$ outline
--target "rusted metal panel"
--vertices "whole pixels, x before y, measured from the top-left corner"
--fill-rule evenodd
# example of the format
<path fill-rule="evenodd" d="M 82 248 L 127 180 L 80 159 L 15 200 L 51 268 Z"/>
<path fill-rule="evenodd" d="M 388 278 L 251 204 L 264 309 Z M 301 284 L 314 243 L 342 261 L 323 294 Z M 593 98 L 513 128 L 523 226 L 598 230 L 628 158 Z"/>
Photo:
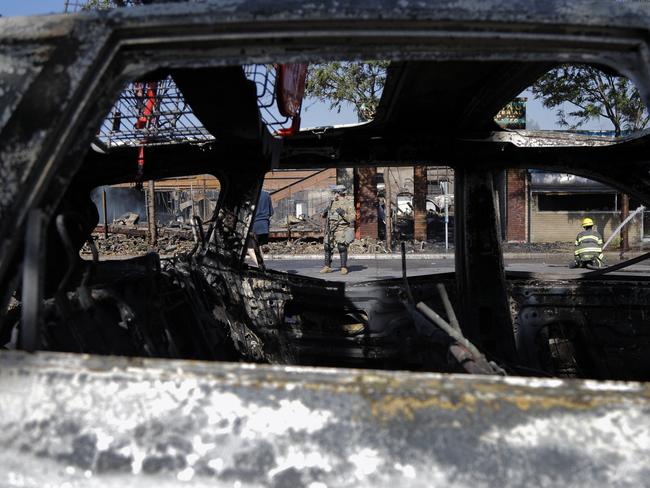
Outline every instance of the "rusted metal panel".
<path fill-rule="evenodd" d="M 633 383 L 603 383 L 549 379 L 498 378 L 336 369 L 326 369 L 116 358 L 62 354 L 1 352 L 0 357 L 0 446 L 0 483 L 4 486 L 172 486 L 181 481 L 188 486 L 294 486 L 298 487 L 349 486 L 643 486 L 648 478 L 647 460 L 650 455 L 650 386 Z"/>

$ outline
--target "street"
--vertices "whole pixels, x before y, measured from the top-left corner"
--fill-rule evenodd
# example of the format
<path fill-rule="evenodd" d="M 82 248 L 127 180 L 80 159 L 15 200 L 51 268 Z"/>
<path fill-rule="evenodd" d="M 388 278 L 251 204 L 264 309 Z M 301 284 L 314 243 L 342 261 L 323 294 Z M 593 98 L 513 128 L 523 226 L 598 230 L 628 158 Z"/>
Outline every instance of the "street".
<path fill-rule="evenodd" d="M 289 273 L 337 281 L 350 282 L 356 282 L 396 278 L 401 277 L 401 259 L 397 257 L 376 259 L 370 256 L 357 257 L 351 256 L 348 264 L 349 274 L 343 275 L 339 274 L 338 260 L 335 256 L 332 266 L 335 272 L 324 274 L 318 273 L 323 265 L 321 260 L 297 256 L 294 260 L 284 257 L 280 259 L 266 258 L 265 263 L 268 268 Z M 591 271 L 586 269 L 569 269 L 568 263 L 572 257 L 558 253 L 557 257 L 539 259 L 535 258 L 511 258 L 505 260 L 507 271 L 513 271 L 572 276 L 583 274 Z M 454 271 L 454 258 L 438 259 L 419 259 L 411 255 L 406 262 L 408 276 L 415 276 L 450 272 Z M 650 264 L 641 263 L 612 273 L 627 276 L 635 273 L 650 276 Z M 615 264 L 620 261 L 610 259 L 608 264 Z"/>

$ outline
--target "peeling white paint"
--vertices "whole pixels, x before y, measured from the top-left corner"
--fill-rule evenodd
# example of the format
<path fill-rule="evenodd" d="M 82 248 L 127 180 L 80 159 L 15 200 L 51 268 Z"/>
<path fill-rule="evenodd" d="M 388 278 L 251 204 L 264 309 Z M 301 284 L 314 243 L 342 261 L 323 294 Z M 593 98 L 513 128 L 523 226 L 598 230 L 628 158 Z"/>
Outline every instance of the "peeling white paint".
<path fill-rule="evenodd" d="M 415 467 L 409 464 L 403 465 L 399 463 L 395 463 L 394 465 L 395 469 L 403 474 L 406 478 L 415 479 L 416 477 L 416 472 Z"/>
<path fill-rule="evenodd" d="M 217 445 L 214 443 L 204 443 L 199 435 L 195 435 L 192 440 L 192 445 L 194 452 L 201 456 L 205 455 L 208 452 L 213 449 Z"/>
<path fill-rule="evenodd" d="M 292 468 L 299 470 L 310 468 L 318 468 L 326 472 L 331 472 L 333 460 L 328 456 L 324 455 L 317 446 L 313 446 L 313 450 L 309 451 L 305 447 L 289 446 L 285 455 L 281 456 L 277 456 L 277 466 L 269 471 L 269 478 L 273 478 L 277 474 L 287 469 Z"/>
<path fill-rule="evenodd" d="M 132 457 L 133 460 L 131 464 L 132 474 L 139 474 L 142 470 L 142 465 L 144 460 L 146 456 L 146 452 L 142 449 L 138 448 L 136 445 L 132 444 L 129 446 L 127 446 L 127 450 Z"/>
<path fill-rule="evenodd" d="M 325 483 L 319 482 L 313 482 L 308 485 L 308 488 L 328 488 L 328 487 Z"/>
<path fill-rule="evenodd" d="M 608 382 L 589 380 L 585 380 L 580 384 L 580 388 L 586 390 L 603 392 L 608 391 L 631 392 L 637 392 L 642 390 L 641 384 L 637 383 Z"/>
<path fill-rule="evenodd" d="M 218 473 L 223 470 L 224 464 L 224 462 L 222 458 L 215 458 L 208 461 L 207 465 Z"/>
<path fill-rule="evenodd" d="M 297 400 L 285 400 L 279 402 L 280 408 L 252 405 L 248 407 L 250 413 L 246 423 L 246 427 L 242 433 L 242 438 L 256 438 L 259 434 L 268 435 L 277 435 L 286 434 L 289 430 L 304 431 L 310 434 L 322 429 L 332 416 L 332 412 L 325 410 L 313 410 L 308 408 L 301 402 Z"/>
<path fill-rule="evenodd" d="M 194 469 L 190 467 L 188 467 L 177 474 L 177 479 L 180 481 L 186 482 L 191 480 L 193 478 L 194 474 Z"/>
<path fill-rule="evenodd" d="M 362 479 L 377 471 L 377 469 L 383 461 L 379 456 L 379 454 L 377 450 L 369 448 L 364 448 L 354 454 L 350 455 L 348 459 L 354 466 L 354 472 L 357 479 Z"/>
<path fill-rule="evenodd" d="M 240 398 L 230 393 L 214 393 L 211 398 L 210 406 L 204 409 L 208 416 L 208 425 L 215 426 L 211 433 L 227 433 L 231 431 L 233 423 L 239 419 L 244 421 L 240 435 L 242 439 L 253 439 L 261 435 L 282 435 L 291 430 L 313 433 L 323 428 L 333 416 L 329 410 L 315 410 L 307 408 L 303 403 L 297 400 L 281 400 L 278 407 L 260 406 L 256 404 L 244 404 Z M 241 417 L 242 412 L 246 412 L 246 418 Z"/>
<path fill-rule="evenodd" d="M 565 457 L 588 458 L 592 464 L 608 467 L 606 472 L 610 483 L 627 485 L 642 476 L 645 466 L 637 461 L 642 458 L 650 459 L 650 426 L 642 408 L 632 405 L 624 411 L 619 409 L 601 414 L 592 413 L 591 419 L 585 419 L 584 414 L 578 419 L 576 414 L 558 413 L 542 418 L 537 418 L 509 429 L 500 430 L 496 427 L 482 436 L 480 441 L 499 446 L 501 450 L 542 448 L 544 451 L 562 453 Z"/>
<path fill-rule="evenodd" d="M 501 381 L 509 385 L 516 386 L 520 386 L 534 388 L 558 388 L 564 384 L 564 380 L 551 378 L 540 378 L 518 377 L 504 377 Z"/>
<path fill-rule="evenodd" d="M 102 451 L 109 449 L 110 446 L 114 439 L 114 437 L 105 433 L 103 430 L 97 429 L 94 432 L 97 440 L 96 445 L 97 450 Z"/>

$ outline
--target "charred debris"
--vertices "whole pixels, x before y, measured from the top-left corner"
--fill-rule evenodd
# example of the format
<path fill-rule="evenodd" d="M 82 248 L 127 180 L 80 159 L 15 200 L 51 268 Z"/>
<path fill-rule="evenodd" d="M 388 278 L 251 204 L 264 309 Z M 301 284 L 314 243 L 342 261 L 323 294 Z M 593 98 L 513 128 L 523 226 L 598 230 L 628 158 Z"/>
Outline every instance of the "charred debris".
<path fill-rule="evenodd" d="M 496 112 L 550 67 L 565 53 L 558 42 L 542 56 L 534 40 L 515 55 L 496 42 L 494 51 L 509 52 L 515 60 L 496 59 L 480 54 L 480 64 L 471 59 L 418 60 L 395 54 L 375 120 L 351 127 L 305 130 L 282 136 L 262 117 L 255 85 L 246 76 L 246 60 L 228 60 L 228 66 L 198 67 L 206 53 L 225 55 L 217 37 L 198 46 L 189 42 L 170 52 L 165 45 L 153 54 L 128 53 L 129 59 L 143 61 L 135 81 L 147 89 L 163 80 L 172 80 L 203 129 L 199 138 L 101 146 L 87 127 L 96 127 L 122 85 L 107 81 L 112 69 L 120 81 L 134 70 L 118 63 L 101 72 L 83 71 L 87 78 L 74 81 L 75 90 L 52 93 L 50 114 L 42 117 L 43 130 L 68 139 L 64 149 L 38 144 L 35 170 L 48 177 L 33 191 L 16 179 L 17 192 L 5 192 L 2 220 L 18 219 L 23 236 L 3 248 L 2 278 L 4 299 L 0 335 L 4 347 L 99 354 L 433 371 L 647 380 L 650 369 L 650 281 L 643 276 L 594 273 L 575 278 L 504 272 L 493 181 L 495 172 L 506 167 L 533 167 L 571 171 L 612 185 L 649 202 L 648 136 L 593 145 L 588 138 L 502 131 L 492 120 Z M 265 172 L 272 168 L 307 168 L 411 165 L 415 161 L 421 164 L 449 163 L 456 173 L 455 272 L 410 278 L 405 264 L 402 279 L 346 284 L 253 268 L 244 264 L 247 238 Z M 156 252 L 124 260 L 100 261 L 90 236 L 100 220 L 89 193 L 98 186 L 196 174 L 213 174 L 223 185 L 215 211 L 205 224 L 198 218 L 190 248 L 166 260 Z M 61 48 L 53 48 L 30 90 L 37 90 L 47 74 L 97 68 L 95 61 L 106 25 L 98 19 L 92 35 L 81 26 L 63 58 Z M 3 147 L 18 147 L 27 140 L 22 128 L 30 108 L 26 102 L 18 106 L 2 135 Z M 102 87 L 92 106 L 67 125 L 53 110 L 65 108 L 69 114 L 92 78 Z M 572 47 L 577 58 L 615 63 L 605 34 L 597 50 L 591 43 Z M 297 53 L 311 45 L 313 61 L 330 56 L 338 41 L 328 40 L 319 52 L 308 39 L 297 42 Z M 128 28 L 151 25 L 150 19 L 119 12 L 111 20 Z M 263 55 L 290 62 L 285 52 L 271 48 Z M 366 55 L 372 54 L 364 40 L 353 35 L 355 45 Z M 22 156 L 3 152 L 3 169 Z M 54 88 L 71 80 L 57 75 L 48 81 Z M 471 58 L 474 40 L 468 37 L 462 47 Z M 48 152 L 59 151 L 54 166 L 47 166 Z M 85 243 L 93 259 L 82 259 L 78 253 Z M 93 61 L 90 68 L 78 67 L 82 59 Z M 557 40 L 569 33 L 557 31 Z"/>

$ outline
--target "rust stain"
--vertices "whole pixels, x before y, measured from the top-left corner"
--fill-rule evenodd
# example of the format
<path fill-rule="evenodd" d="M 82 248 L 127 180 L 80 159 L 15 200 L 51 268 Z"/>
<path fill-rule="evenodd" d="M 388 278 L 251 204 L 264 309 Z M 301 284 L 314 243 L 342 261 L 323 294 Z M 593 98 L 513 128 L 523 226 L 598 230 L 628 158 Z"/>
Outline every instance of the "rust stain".
<path fill-rule="evenodd" d="M 463 409 L 471 412 L 475 410 L 477 403 L 477 398 L 470 394 L 466 393 L 454 400 L 443 396 L 432 396 L 425 398 L 420 398 L 412 396 L 397 396 L 389 395 L 371 402 L 371 412 L 372 416 L 384 421 L 397 417 L 402 417 L 409 421 L 414 421 L 416 412 L 432 408 L 455 411 Z"/>
<path fill-rule="evenodd" d="M 451 398 L 443 395 L 422 397 L 395 395 L 388 395 L 369 400 L 371 404 L 371 413 L 374 417 L 384 421 L 390 420 L 397 417 L 401 417 L 409 421 L 413 421 L 417 412 L 429 409 L 436 409 L 450 411 L 457 411 L 462 410 L 471 413 L 487 409 L 497 410 L 506 405 L 513 406 L 521 411 L 561 409 L 567 411 L 584 411 L 608 405 L 620 404 L 620 399 L 608 397 L 594 397 L 582 398 L 517 395 L 508 396 L 504 395 L 485 397 L 468 393 L 464 393 L 455 398 Z"/>

